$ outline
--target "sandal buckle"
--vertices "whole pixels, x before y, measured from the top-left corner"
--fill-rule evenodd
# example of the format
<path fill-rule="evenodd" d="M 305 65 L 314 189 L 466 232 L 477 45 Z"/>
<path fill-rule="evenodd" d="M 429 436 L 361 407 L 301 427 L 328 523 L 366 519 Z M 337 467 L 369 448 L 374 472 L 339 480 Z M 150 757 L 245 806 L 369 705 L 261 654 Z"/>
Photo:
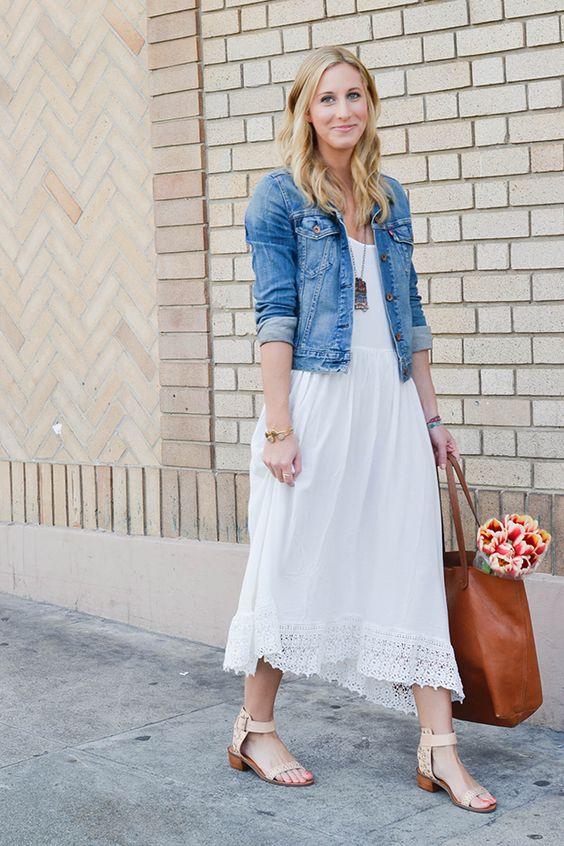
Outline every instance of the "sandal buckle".
<path fill-rule="evenodd" d="M 247 731 L 247 727 L 249 720 L 249 715 L 247 714 L 243 714 L 239 715 L 238 723 L 238 727 L 240 731 Z"/>

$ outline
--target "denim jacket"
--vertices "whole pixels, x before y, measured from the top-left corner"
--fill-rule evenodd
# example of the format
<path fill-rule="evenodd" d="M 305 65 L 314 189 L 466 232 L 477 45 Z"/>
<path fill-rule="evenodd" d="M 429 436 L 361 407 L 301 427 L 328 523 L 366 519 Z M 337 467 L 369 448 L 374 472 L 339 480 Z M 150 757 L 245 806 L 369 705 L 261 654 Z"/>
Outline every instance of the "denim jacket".
<path fill-rule="evenodd" d="M 255 316 L 259 345 L 271 341 L 285 341 L 293 345 L 292 370 L 347 371 L 350 363 L 354 300 L 353 269 L 349 243 L 342 213 L 335 208 L 330 215 L 316 206 L 308 206 L 308 201 L 295 184 L 290 172 L 283 167 L 265 174 L 257 184 L 244 216 L 246 239 L 252 249 L 252 265 L 255 278 L 252 291 L 255 302 Z M 417 287 L 417 276 L 412 262 L 413 234 L 409 203 L 405 190 L 395 178 L 384 176 L 392 191 L 389 218 L 381 224 L 374 221 L 380 205 L 374 204 L 371 222 L 379 258 L 385 307 L 397 356 L 400 378 L 404 382 L 411 377 L 413 351 L 432 348 L 432 333 L 426 321 Z"/>

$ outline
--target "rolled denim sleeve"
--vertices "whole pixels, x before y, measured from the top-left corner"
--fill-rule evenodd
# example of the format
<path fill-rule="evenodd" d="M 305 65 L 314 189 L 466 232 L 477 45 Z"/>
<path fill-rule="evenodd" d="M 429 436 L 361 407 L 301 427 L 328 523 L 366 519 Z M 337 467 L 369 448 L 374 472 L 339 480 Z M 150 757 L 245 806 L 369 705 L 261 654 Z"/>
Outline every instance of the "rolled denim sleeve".
<path fill-rule="evenodd" d="M 410 274 L 410 302 L 412 318 L 412 352 L 416 352 L 423 349 L 432 349 L 432 332 L 426 320 L 421 301 L 421 297 L 418 290 L 418 279 L 416 271 L 412 260 Z M 410 219 L 411 213 L 409 199 L 407 198 Z"/>
<path fill-rule="evenodd" d="M 412 352 L 416 352 L 423 349 L 432 349 L 432 335 L 430 327 L 427 323 L 421 303 L 421 297 L 418 291 L 417 284 L 417 275 L 412 261 L 411 265 L 410 286 L 410 300 L 412 316 Z"/>
<path fill-rule="evenodd" d="M 259 344 L 271 341 L 283 341 L 293 345 L 298 319 L 297 264 L 297 245 L 282 189 L 276 177 L 268 174 L 258 182 L 246 211 L 244 220 L 246 240 L 251 246 L 253 271 L 255 279 L 251 290 L 255 301 L 255 319 Z"/>

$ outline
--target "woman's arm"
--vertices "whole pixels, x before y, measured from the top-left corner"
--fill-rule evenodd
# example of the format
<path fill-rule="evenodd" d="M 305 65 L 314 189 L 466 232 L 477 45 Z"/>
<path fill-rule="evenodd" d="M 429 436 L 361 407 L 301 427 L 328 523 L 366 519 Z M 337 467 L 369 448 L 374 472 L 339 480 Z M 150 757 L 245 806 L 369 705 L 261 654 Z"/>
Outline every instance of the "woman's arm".
<path fill-rule="evenodd" d="M 265 407 L 266 428 L 281 431 L 292 426 L 289 403 L 293 354 L 293 341 L 298 320 L 298 299 L 296 283 L 297 269 L 297 251 L 295 238 L 284 196 L 276 179 L 266 175 L 257 184 L 245 215 L 246 240 L 252 247 L 252 263 L 255 279 L 252 291 L 254 300 L 258 342 L 260 346 L 261 370 Z M 301 472 L 301 456 L 297 438 L 293 433 L 282 439 L 266 440 L 262 454 L 263 462 L 280 482 L 293 486 L 295 477 Z"/>
<path fill-rule="evenodd" d="M 279 341 L 264 342 L 260 347 L 261 353 L 261 369 L 264 397 L 267 429 L 284 430 L 292 425 L 289 409 L 289 397 L 293 347 L 287 343 Z"/>
<path fill-rule="evenodd" d="M 286 202 L 277 179 L 268 174 L 257 183 L 247 208 L 244 219 L 246 240 L 252 248 L 251 259 L 255 279 L 252 289 L 255 306 L 255 317 L 258 341 L 261 345 L 268 341 L 286 341 L 292 345 L 298 321 L 297 262 L 297 245 Z"/>
<path fill-rule="evenodd" d="M 412 358 L 412 376 L 417 388 L 417 389 L 426 420 L 438 414 L 438 406 L 432 378 L 428 352 L 428 349 L 422 349 L 413 353 Z"/>
<path fill-rule="evenodd" d="M 412 323 L 412 377 L 416 386 L 426 421 L 438 414 L 438 404 L 432 378 L 428 352 L 432 347 L 433 342 L 431 329 L 427 322 L 418 288 L 418 277 L 412 260 L 410 270 L 409 288 Z M 447 452 L 451 452 L 459 460 L 460 454 L 454 438 L 445 426 L 442 424 L 428 429 L 434 452 L 436 464 L 445 469 Z M 409 199 L 404 189 L 407 205 L 409 218 L 411 219 L 411 209 Z"/>
<path fill-rule="evenodd" d="M 438 414 L 438 407 L 436 395 L 432 379 L 428 350 L 423 349 L 413 353 L 412 376 L 417 389 L 426 420 Z M 460 459 L 460 453 L 454 438 L 444 424 L 428 429 L 435 456 L 436 464 L 445 469 L 447 452 L 452 453 L 456 459 Z"/>
<path fill-rule="evenodd" d="M 293 352 L 293 344 L 281 341 L 270 341 L 261 344 L 261 369 L 265 402 L 266 428 L 278 431 L 285 430 L 292 425 L 289 407 L 289 398 Z M 262 455 L 265 464 L 280 482 L 293 486 L 295 479 L 301 471 L 301 454 L 297 437 L 292 433 L 281 440 L 266 441 Z"/>

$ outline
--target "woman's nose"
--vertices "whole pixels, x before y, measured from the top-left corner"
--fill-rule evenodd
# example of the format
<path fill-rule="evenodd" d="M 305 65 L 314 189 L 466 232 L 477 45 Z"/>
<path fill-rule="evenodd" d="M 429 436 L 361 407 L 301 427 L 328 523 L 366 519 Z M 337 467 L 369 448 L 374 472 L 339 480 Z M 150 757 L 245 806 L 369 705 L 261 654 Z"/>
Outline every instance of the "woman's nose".
<path fill-rule="evenodd" d="M 339 104 L 337 110 L 337 114 L 339 118 L 348 117 L 350 114 L 350 110 L 348 104 L 349 103 L 344 102 Z"/>

